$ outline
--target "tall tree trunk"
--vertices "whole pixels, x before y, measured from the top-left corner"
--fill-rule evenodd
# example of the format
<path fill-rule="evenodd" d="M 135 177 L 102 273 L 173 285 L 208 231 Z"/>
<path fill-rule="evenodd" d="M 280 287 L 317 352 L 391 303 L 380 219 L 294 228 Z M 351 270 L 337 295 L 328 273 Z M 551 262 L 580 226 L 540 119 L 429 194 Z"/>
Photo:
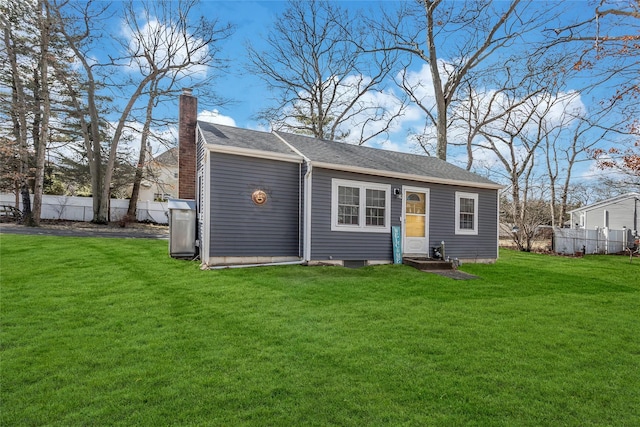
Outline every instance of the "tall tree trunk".
<path fill-rule="evenodd" d="M 93 126 L 87 121 L 85 116 L 86 112 L 80 101 L 76 90 L 63 71 L 58 74 L 59 80 L 64 84 L 68 92 L 71 103 L 73 107 L 78 113 L 78 119 L 82 136 L 84 141 L 84 147 L 86 152 L 91 180 L 91 187 L 93 191 L 93 211 L 94 215 L 98 211 L 99 203 L 99 198 L 96 193 L 100 194 L 102 192 L 95 190 L 100 188 L 101 166 L 101 154 L 99 149 L 99 143 L 94 143 L 93 130 Z M 98 147 L 97 151 L 95 147 Z"/>
<path fill-rule="evenodd" d="M 2 18 L 4 43 L 12 75 L 12 104 L 11 111 L 13 126 L 13 132 L 17 143 L 19 160 L 18 173 L 18 177 L 15 188 L 15 207 L 20 208 L 20 196 L 23 188 L 26 188 L 28 193 L 27 178 L 29 170 L 28 163 L 29 159 L 27 141 L 27 121 L 26 104 L 24 88 L 18 65 L 17 56 L 10 19 Z"/>
<path fill-rule="evenodd" d="M 66 41 L 68 46 L 74 53 L 75 57 L 80 63 L 86 75 L 87 110 L 89 115 L 88 133 L 85 136 L 85 145 L 87 152 L 91 176 L 91 184 L 93 200 L 93 217 L 92 222 L 97 223 L 107 223 L 108 201 L 107 199 L 107 210 L 101 210 L 103 193 L 101 140 L 100 125 L 100 115 L 96 99 L 97 87 L 95 80 L 92 66 L 89 62 L 89 58 L 80 50 L 79 42 L 83 37 L 78 38 L 69 33 L 68 29 L 65 25 L 66 20 L 61 13 L 60 8 L 54 9 L 56 21 L 59 30 Z M 86 27 L 84 37 L 87 37 L 90 32 L 88 24 L 91 21 L 86 18 L 85 23 Z M 84 111 L 79 110 L 79 114 L 84 114 Z"/>
<path fill-rule="evenodd" d="M 135 174 L 132 192 L 128 207 L 127 216 L 131 219 L 136 219 L 136 211 L 141 182 L 144 175 L 144 166 L 146 162 L 147 145 L 150 132 L 150 128 L 153 116 L 153 111 L 157 90 L 158 81 L 156 79 L 151 85 L 151 89 L 149 92 L 149 97 L 146 109 L 146 115 L 141 138 L 139 156 Z"/>
<path fill-rule="evenodd" d="M 436 156 L 442 160 L 446 160 L 447 154 L 447 110 L 446 95 L 442 83 L 438 62 L 434 32 L 434 11 L 440 1 L 431 2 L 426 0 L 425 4 L 427 21 L 427 37 L 426 41 L 428 50 L 428 62 L 432 78 L 433 85 L 436 103 L 436 121 L 437 137 Z"/>
<path fill-rule="evenodd" d="M 22 209 L 23 218 L 22 221 L 27 225 L 32 225 L 32 219 L 31 204 L 29 188 L 26 182 L 24 182 L 21 187 L 20 193 L 22 198 L 23 211 Z"/>
<path fill-rule="evenodd" d="M 36 149 L 36 163 L 33 212 L 32 215 L 34 225 L 39 225 L 42 211 L 42 201 L 44 182 L 46 152 L 48 140 L 50 111 L 50 104 L 48 80 L 49 31 L 50 23 L 49 5 L 46 0 L 38 0 L 38 8 L 40 31 L 40 50 L 39 73 L 42 108 L 41 120 L 39 134 L 39 139 Z"/>
<path fill-rule="evenodd" d="M 109 155 L 104 175 L 103 185 L 100 205 L 99 216 L 106 222 L 108 217 L 110 201 L 110 186 L 116 161 L 118 145 L 127 119 L 135 103 L 146 86 L 157 77 L 157 70 L 155 70 L 143 79 L 139 84 L 129 100 L 122 113 L 119 120 L 110 144 Z"/>

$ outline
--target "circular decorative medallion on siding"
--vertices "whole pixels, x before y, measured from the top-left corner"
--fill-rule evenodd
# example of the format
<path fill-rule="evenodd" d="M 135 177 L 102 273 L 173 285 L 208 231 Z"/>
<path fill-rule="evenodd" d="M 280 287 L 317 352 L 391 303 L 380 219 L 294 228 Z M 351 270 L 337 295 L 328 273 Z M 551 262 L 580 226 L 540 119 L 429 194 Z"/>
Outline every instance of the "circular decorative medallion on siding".
<path fill-rule="evenodd" d="M 252 193 L 252 201 L 257 205 L 264 205 L 267 201 L 267 193 L 262 190 L 257 190 Z"/>

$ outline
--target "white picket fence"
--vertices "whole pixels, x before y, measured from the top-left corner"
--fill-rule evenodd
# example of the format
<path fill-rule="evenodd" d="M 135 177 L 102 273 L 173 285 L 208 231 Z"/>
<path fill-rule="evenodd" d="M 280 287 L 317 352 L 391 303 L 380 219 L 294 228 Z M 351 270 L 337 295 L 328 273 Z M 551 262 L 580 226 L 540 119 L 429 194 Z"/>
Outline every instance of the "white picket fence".
<path fill-rule="evenodd" d="M 614 230 L 607 228 L 583 229 L 568 229 L 556 228 L 554 231 L 554 248 L 555 252 L 563 254 L 574 254 L 580 252 L 586 254 L 613 254 L 623 252 L 626 248 L 633 247 L 634 243 L 634 238 L 630 229 Z"/>
<path fill-rule="evenodd" d="M 65 220 L 80 221 L 91 221 L 93 217 L 93 201 L 91 197 L 60 196 L 48 195 L 44 195 L 43 199 L 41 219 Z M 168 224 L 168 210 L 166 202 L 139 201 L 137 204 L 137 220 L 142 222 L 147 221 L 160 224 Z M 110 199 L 110 221 L 118 221 L 123 218 L 127 211 L 128 207 L 129 201 L 124 199 Z M 15 196 L 12 194 L 0 194 L 0 205 L 15 206 Z M 23 210 L 21 202 L 19 209 Z"/>

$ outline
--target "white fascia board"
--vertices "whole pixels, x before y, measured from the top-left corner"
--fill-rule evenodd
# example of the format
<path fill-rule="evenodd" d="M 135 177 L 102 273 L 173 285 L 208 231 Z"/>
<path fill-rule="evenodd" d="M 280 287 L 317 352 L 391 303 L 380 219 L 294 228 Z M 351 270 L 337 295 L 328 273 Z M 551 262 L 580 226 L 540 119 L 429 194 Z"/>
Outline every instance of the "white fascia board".
<path fill-rule="evenodd" d="M 640 193 L 631 192 L 633 193 L 628 193 L 624 194 L 611 198 L 589 205 L 583 206 L 579 208 L 568 211 L 569 214 L 579 212 L 586 212 L 591 210 L 600 208 L 610 204 L 614 204 L 624 200 L 636 198 L 636 199 L 640 200 Z"/>
<path fill-rule="evenodd" d="M 289 154 L 265 151 L 237 147 L 213 144 L 206 144 L 205 149 L 211 152 L 235 155 L 281 161 L 296 163 L 300 164 L 303 160 L 303 158 L 295 154 Z"/>
<path fill-rule="evenodd" d="M 380 170 L 357 167 L 353 166 L 340 165 L 329 163 L 317 162 L 313 162 L 315 167 L 327 169 L 343 171 L 370 175 L 387 177 L 420 182 L 461 186 L 474 188 L 493 189 L 498 190 L 504 188 L 504 186 L 499 184 L 479 183 L 430 177 L 426 176 L 402 173 Z"/>

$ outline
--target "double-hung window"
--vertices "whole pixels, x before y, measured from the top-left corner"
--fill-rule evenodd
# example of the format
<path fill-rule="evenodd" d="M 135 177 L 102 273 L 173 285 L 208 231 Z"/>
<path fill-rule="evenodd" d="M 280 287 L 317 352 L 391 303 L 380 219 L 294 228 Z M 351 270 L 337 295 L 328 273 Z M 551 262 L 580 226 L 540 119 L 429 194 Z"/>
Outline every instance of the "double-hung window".
<path fill-rule="evenodd" d="M 337 179 L 332 179 L 331 231 L 390 232 L 390 185 Z"/>
<path fill-rule="evenodd" d="M 457 234 L 478 235 L 478 194 L 474 193 L 456 192 L 455 197 L 455 233 Z"/>

